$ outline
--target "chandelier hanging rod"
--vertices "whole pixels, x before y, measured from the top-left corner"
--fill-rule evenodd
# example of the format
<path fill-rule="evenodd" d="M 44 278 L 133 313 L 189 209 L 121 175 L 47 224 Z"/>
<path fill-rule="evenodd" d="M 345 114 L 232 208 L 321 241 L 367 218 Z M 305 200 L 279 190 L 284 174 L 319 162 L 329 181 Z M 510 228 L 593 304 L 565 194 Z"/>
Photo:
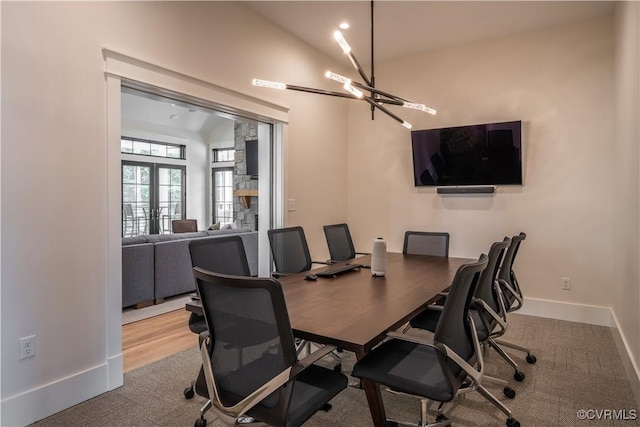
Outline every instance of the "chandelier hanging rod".
<path fill-rule="evenodd" d="M 343 89 L 347 92 L 339 92 L 294 85 L 259 79 L 253 79 L 253 85 L 261 87 L 283 90 L 291 90 L 364 101 L 371 105 L 372 119 L 376 108 L 383 112 L 410 130 L 412 126 L 382 104 L 394 105 L 417 110 L 435 115 L 437 110 L 428 107 L 423 104 L 415 103 L 395 95 L 380 90 L 375 87 L 374 64 L 374 4 L 371 0 L 371 77 L 369 78 L 353 53 L 350 46 L 340 31 L 334 31 L 334 38 L 348 58 L 365 83 L 356 82 L 347 77 L 328 71 L 324 74 L 327 78 L 343 84 Z M 363 91 L 369 92 L 366 97 Z"/>

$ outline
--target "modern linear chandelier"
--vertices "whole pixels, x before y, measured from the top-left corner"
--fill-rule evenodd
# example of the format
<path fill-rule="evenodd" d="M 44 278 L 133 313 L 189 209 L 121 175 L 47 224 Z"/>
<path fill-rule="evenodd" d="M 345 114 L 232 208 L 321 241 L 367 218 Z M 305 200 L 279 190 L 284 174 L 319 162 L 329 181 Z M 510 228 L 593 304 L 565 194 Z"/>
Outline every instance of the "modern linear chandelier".
<path fill-rule="evenodd" d="M 348 43 L 340 31 L 333 32 L 335 39 L 363 80 L 363 83 L 353 81 L 349 78 L 327 70 L 324 77 L 342 84 L 345 92 L 338 92 L 293 85 L 285 83 L 258 79 L 253 79 L 253 86 L 284 90 L 290 90 L 360 100 L 370 104 L 373 121 L 375 109 L 380 110 L 410 130 L 413 126 L 388 109 L 385 105 L 393 105 L 425 112 L 434 115 L 437 111 L 420 103 L 416 103 L 380 90 L 375 87 L 374 64 L 374 4 L 371 0 L 371 77 L 369 78 L 354 55 Z"/>

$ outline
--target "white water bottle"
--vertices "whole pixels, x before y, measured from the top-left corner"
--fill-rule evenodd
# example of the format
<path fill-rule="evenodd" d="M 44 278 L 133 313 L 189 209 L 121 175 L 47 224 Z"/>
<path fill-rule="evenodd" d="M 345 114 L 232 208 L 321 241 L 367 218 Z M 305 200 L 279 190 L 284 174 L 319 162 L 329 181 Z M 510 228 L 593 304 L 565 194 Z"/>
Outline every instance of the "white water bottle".
<path fill-rule="evenodd" d="M 381 237 L 374 239 L 372 254 L 371 259 L 371 274 L 376 277 L 381 276 L 385 276 L 386 268 L 386 244 L 385 240 Z"/>

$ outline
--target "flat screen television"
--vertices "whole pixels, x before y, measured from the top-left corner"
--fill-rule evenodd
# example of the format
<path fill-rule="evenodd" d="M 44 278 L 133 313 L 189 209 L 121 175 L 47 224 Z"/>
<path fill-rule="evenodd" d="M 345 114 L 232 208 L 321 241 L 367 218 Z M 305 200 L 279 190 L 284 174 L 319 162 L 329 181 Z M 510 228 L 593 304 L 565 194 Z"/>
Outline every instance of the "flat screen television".
<path fill-rule="evenodd" d="M 246 156 L 246 173 L 253 178 L 258 178 L 258 140 L 247 140 L 245 149 L 246 148 L 245 152 Z"/>
<path fill-rule="evenodd" d="M 505 122 L 452 127 L 423 130 L 415 130 L 411 132 L 415 186 L 469 186 L 522 185 L 522 146 L 521 121 Z"/>

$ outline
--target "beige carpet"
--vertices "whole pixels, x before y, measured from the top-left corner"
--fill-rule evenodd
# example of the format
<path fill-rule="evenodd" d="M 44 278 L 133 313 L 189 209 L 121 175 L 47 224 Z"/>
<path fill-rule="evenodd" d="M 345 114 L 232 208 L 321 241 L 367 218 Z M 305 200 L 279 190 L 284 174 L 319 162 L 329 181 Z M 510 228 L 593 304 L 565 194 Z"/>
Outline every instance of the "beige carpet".
<path fill-rule="evenodd" d="M 526 364 L 521 353 L 510 351 L 527 377 L 521 384 L 512 380 L 512 369 L 491 350 L 487 359 L 487 374 L 511 379 L 511 386 L 518 392 L 514 400 L 504 398 L 500 387 L 488 386 L 489 390 L 510 408 L 522 426 L 636 426 L 640 424 L 638 420 L 583 420 L 578 417 L 579 411 L 612 410 L 631 414 L 639 409 L 615 346 L 613 336 L 610 328 L 512 314 L 508 340 L 530 346 L 538 361 L 533 365 Z M 123 387 L 90 400 L 34 424 L 38 427 L 69 426 L 192 426 L 204 401 L 198 397 L 187 401 L 181 392 L 195 376 L 199 367 L 199 354 L 195 347 L 126 374 Z M 319 412 L 307 422 L 306 426 L 366 427 L 372 425 L 365 396 L 362 390 L 348 387 L 332 401 L 333 409 L 327 413 Z M 459 400 L 448 415 L 455 426 L 505 426 L 505 416 L 475 392 Z M 415 422 L 419 419 L 419 404 L 417 400 L 382 392 L 388 417 Z M 350 353 L 344 352 L 343 371 L 349 373 L 354 360 Z M 223 426 L 209 414 L 208 426 Z"/>

